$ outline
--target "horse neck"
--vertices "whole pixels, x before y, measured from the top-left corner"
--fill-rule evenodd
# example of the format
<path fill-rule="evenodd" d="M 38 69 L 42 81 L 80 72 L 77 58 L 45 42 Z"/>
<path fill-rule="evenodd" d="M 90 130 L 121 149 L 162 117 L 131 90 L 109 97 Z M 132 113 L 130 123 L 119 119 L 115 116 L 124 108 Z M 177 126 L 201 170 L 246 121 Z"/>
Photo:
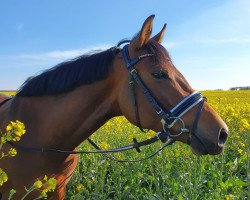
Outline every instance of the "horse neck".
<path fill-rule="evenodd" d="M 41 97 L 21 98 L 22 102 L 19 107 L 19 116 L 15 116 L 26 124 L 27 134 L 27 138 L 25 144 L 28 140 L 28 144 L 34 146 L 41 146 L 53 148 L 58 148 L 68 150 L 72 150 L 93 133 L 107 121 L 114 116 L 119 115 L 119 112 L 116 105 L 116 98 L 113 92 L 110 79 L 107 79 L 102 81 L 98 81 L 90 85 L 81 86 L 73 91 L 66 94 L 46 97 Z M 30 112 L 26 113 L 28 109 Z"/>

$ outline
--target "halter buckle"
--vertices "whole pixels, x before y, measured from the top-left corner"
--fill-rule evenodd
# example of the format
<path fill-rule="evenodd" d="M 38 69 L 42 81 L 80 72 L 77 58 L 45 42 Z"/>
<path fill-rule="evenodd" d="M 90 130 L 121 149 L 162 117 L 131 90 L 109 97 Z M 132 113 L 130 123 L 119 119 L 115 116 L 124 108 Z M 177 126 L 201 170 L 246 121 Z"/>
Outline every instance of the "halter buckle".
<path fill-rule="evenodd" d="M 163 112 L 162 108 L 159 112 L 157 110 L 156 112 L 158 115 L 162 113 Z"/>
<path fill-rule="evenodd" d="M 190 130 L 186 128 L 181 128 L 181 132 L 184 133 L 188 133 Z"/>
<path fill-rule="evenodd" d="M 166 132 L 167 131 L 174 126 L 175 123 L 179 120 L 181 123 L 182 127 L 180 128 L 180 132 L 178 134 L 174 135 L 173 135 L 169 133 L 169 136 L 172 137 L 176 137 L 181 135 L 181 134 L 190 132 L 190 130 L 185 127 L 185 122 L 179 117 L 170 117 L 167 119 L 174 119 L 174 120 L 171 124 L 167 124 L 165 120 L 162 119 L 161 121 L 163 126 L 163 130 Z"/>
<path fill-rule="evenodd" d="M 135 73 L 137 74 L 137 73 L 136 69 L 132 69 L 130 72 L 130 73 L 132 76 L 134 72 Z"/>
<path fill-rule="evenodd" d="M 168 141 L 169 140 L 169 136 L 171 136 L 170 132 L 168 131 L 163 131 L 165 132 L 160 132 L 156 133 L 157 137 L 160 141 L 164 143 Z"/>

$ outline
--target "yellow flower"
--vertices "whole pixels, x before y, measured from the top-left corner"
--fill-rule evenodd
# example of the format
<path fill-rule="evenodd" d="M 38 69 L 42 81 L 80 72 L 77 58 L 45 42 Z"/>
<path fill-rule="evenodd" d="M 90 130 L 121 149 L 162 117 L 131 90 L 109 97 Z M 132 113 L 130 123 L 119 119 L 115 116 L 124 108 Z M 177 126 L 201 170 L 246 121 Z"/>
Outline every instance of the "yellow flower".
<path fill-rule="evenodd" d="M 226 195 L 225 198 L 225 200 L 234 200 L 236 198 L 234 196 L 230 194 L 231 195 Z"/>
<path fill-rule="evenodd" d="M 56 187 L 56 184 L 57 182 L 55 178 L 50 178 L 47 182 L 47 190 L 50 192 L 54 191 Z"/>
<path fill-rule="evenodd" d="M 7 141 L 18 141 L 20 140 L 22 135 L 26 133 L 25 127 L 23 123 L 17 120 L 15 122 L 11 121 L 9 125 L 6 128 L 7 133 L 1 138 L 1 142 L 4 143 Z"/>
<path fill-rule="evenodd" d="M 46 198 L 47 198 L 47 193 L 49 192 L 53 192 L 55 190 L 56 186 L 56 179 L 52 178 L 48 179 L 48 178 L 46 175 L 43 180 L 45 181 L 47 181 L 43 184 L 44 188 L 41 192 L 41 197 Z"/>
<path fill-rule="evenodd" d="M 244 153 L 245 152 L 241 149 L 239 149 L 237 150 L 240 155 L 243 155 Z"/>
<path fill-rule="evenodd" d="M 149 131 L 147 134 L 147 139 L 149 139 L 155 136 L 155 133 L 153 131 Z"/>
<path fill-rule="evenodd" d="M 12 127 L 10 123 L 6 128 L 6 130 L 7 132 L 12 130 Z"/>
<path fill-rule="evenodd" d="M 234 98 L 234 102 L 237 103 L 239 102 L 239 99 L 238 98 Z"/>
<path fill-rule="evenodd" d="M 45 181 L 49 180 L 48 179 L 47 175 L 45 175 L 43 179 Z"/>
<path fill-rule="evenodd" d="M 25 131 L 23 130 L 19 130 L 15 132 L 16 135 L 20 137 L 24 134 Z"/>
<path fill-rule="evenodd" d="M 244 131 L 250 129 L 250 125 L 248 121 L 246 121 L 248 120 L 244 118 L 242 119 L 241 120 L 241 124 L 240 131 Z"/>
<path fill-rule="evenodd" d="M 2 186 L 8 179 L 8 177 L 6 173 L 0 168 L 0 186 Z"/>
<path fill-rule="evenodd" d="M 242 142 L 241 142 L 238 144 L 242 147 L 245 147 L 245 144 Z"/>
<path fill-rule="evenodd" d="M 42 187 L 43 183 L 42 185 L 42 181 L 38 180 L 33 184 L 34 187 L 38 189 Z"/>
<path fill-rule="evenodd" d="M 109 144 L 108 146 L 107 142 L 103 141 L 100 145 L 101 148 L 104 149 L 108 149 L 109 148 Z"/>
<path fill-rule="evenodd" d="M 11 147 L 8 153 L 9 156 L 14 157 L 17 153 L 16 149 L 12 148 Z"/>
<path fill-rule="evenodd" d="M 83 188 L 83 184 L 79 183 L 76 188 L 77 188 L 78 191 L 81 191 Z"/>
<path fill-rule="evenodd" d="M 16 125 L 16 123 L 12 121 L 10 123 L 11 126 L 15 127 Z"/>
<path fill-rule="evenodd" d="M 1 143 L 5 143 L 6 141 L 5 137 L 1 137 Z"/>
<path fill-rule="evenodd" d="M 42 189 L 41 195 L 43 198 L 47 198 L 47 192 L 48 192 L 45 188 L 43 191 Z"/>

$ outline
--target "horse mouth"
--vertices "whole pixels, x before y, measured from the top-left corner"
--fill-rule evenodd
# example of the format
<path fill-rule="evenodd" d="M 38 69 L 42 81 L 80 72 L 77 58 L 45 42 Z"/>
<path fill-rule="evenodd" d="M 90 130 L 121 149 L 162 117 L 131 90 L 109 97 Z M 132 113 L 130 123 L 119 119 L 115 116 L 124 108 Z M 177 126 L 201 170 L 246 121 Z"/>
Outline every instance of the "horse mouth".
<path fill-rule="evenodd" d="M 217 155 L 222 153 L 223 152 L 223 148 L 221 148 L 217 150 L 216 149 L 212 151 L 206 151 L 199 149 L 191 147 L 192 153 L 198 156 L 203 155 Z"/>
<path fill-rule="evenodd" d="M 199 149 L 195 148 L 194 148 L 191 146 L 192 153 L 198 156 L 201 155 L 208 155 L 208 153 Z"/>
<path fill-rule="evenodd" d="M 208 141 L 204 140 L 203 144 L 196 139 L 197 138 L 192 137 L 189 144 L 190 144 L 191 149 L 193 154 L 198 155 L 217 155 L 223 152 L 224 147 L 218 146 L 217 147 L 213 144 L 209 143 Z M 203 145 L 205 144 L 206 146 Z"/>

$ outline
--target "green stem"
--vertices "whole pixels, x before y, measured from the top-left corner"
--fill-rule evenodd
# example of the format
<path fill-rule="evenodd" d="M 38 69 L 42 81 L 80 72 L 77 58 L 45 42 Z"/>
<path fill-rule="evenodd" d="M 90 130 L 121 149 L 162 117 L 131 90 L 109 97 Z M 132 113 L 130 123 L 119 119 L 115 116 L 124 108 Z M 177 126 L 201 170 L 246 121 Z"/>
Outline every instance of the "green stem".
<path fill-rule="evenodd" d="M 28 191 L 27 189 L 27 193 L 20 199 L 23 200 L 30 194 L 30 193 L 36 189 L 33 185 Z"/>
<path fill-rule="evenodd" d="M 38 200 L 43 198 L 41 195 L 40 196 L 32 200 Z"/>

